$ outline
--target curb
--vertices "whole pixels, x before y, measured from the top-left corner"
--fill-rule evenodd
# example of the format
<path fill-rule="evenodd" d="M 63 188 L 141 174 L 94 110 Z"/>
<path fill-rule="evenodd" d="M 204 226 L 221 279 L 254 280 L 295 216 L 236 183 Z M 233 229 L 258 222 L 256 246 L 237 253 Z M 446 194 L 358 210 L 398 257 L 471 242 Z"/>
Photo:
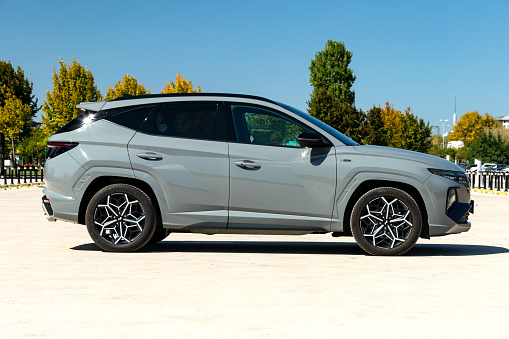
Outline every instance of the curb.
<path fill-rule="evenodd" d="M 503 195 L 508 196 L 508 192 L 502 191 L 489 190 L 479 189 L 474 189 L 471 191 L 481 193 L 488 193 L 496 195 Z"/>
<path fill-rule="evenodd" d="M 39 187 L 45 187 L 45 183 L 33 183 L 31 184 L 24 184 L 6 185 L 2 185 L 0 186 L 0 190 L 7 190 L 24 188 Z"/>

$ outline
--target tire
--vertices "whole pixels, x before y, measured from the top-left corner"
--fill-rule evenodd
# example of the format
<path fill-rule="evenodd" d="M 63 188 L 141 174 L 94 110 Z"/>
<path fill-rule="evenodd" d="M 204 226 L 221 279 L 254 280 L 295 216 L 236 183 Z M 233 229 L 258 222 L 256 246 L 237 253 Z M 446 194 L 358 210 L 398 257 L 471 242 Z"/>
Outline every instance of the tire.
<path fill-rule="evenodd" d="M 360 247 L 366 252 L 373 255 L 400 255 L 405 253 L 413 247 L 420 235 L 422 227 L 422 216 L 418 205 L 412 197 L 406 192 L 396 188 L 388 187 L 374 188 L 359 198 L 352 211 L 350 223 L 353 236 Z"/>
<path fill-rule="evenodd" d="M 111 252 L 130 252 L 138 250 L 147 244 L 154 235 L 156 228 L 156 222 L 155 209 L 151 200 L 143 191 L 136 187 L 126 184 L 112 184 L 100 190 L 93 196 L 88 205 L 85 218 L 88 232 L 93 240 L 101 249 Z"/>
<path fill-rule="evenodd" d="M 163 240 L 170 234 L 170 230 L 166 228 L 158 227 L 154 233 L 152 237 L 147 244 L 155 244 Z"/>

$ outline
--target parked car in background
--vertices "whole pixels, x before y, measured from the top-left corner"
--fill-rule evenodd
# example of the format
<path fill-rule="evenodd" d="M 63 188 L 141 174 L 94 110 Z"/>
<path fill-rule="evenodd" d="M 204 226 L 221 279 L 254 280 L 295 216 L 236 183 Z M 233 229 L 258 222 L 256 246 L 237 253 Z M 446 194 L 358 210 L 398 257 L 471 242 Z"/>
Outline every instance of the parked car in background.
<path fill-rule="evenodd" d="M 476 164 L 466 164 L 468 165 L 459 166 L 462 168 L 466 171 L 468 171 L 477 166 Z"/>
<path fill-rule="evenodd" d="M 384 147 L 360 145 L 343 134 L 306 113 L 284 104 L 263 98 L 245 95 L 200 93 L 125 97 L 105 102 L 83 103 L 77 106 L 84 111 L 48 139 L 48 146 L 52 148 L 45 166 L 44 211 L 49 221 L 62 220 L 86 225 L 90 236 L 99 247 L 106 251 L 127 252 L 138 250 L 147 244 L 162 241 L 169 233 L 238 234 L 276 234 L 297 235 L 330 233 L 334 236 L 353 236 L 362 249 L 373 255 L 398 255 L 407 252 L 419 238 L 465 232 L 471 228 L 468 218 L 473 203 L 470 199 L 469 182 L 465 172 L 452 162 L 426 154 Z"/>
<path fill-rule="evenodd" d="M 495 171 L 500 172 L 504 171 L 505 169 L 509 167 L 509 165 L 503 164 L 497 164 L 495 168 L 494 169 Z"/>
<path fill-rule="evenodd" d="M 495 171 L 497 167 L 497 164 L 491 163 L 484 163 L 482 166 L 482 171 Z"/>

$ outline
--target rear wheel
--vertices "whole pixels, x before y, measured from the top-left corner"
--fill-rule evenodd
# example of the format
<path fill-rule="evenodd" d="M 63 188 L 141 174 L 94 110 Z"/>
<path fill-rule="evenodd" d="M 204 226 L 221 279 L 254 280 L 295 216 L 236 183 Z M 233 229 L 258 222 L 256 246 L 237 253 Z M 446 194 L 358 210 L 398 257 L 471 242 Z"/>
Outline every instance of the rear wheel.
<path fill-rule="evenodd" d="M 170 230 L 166 228 L 160 227 L 158 227 L 154 233 L 153 237 L 149 240 L 148 244 L 155 244 L 163 240 L 170 234 Z"/>
<path fill-rule="evenodd" d="M 88 231 L 91 237 L 96 244 L 105 251 L 118 252 L 131 252 L 139 249 L 148 243 L 153 236 L 156 229 L 154 206 L 151 200 L 143 191 L 136 187 L 125 184 L 112 184 L 98 191 L 89 202 L 85 217 Z"/>
<path fill-rule="evenodd" d="M 357 202 L 352 210 L 351 221 L 351 229 L 352 233 L 360 247 L 369 254 L 376 255 L 399 255 L 404 253 L 411 249 L 416 242 L 420 234 L 422 226 L 422 217 L 419 207 L 413 198 L 407 193 L 399 189 L 387 187 L 373 189 L 364 194 Z"/>

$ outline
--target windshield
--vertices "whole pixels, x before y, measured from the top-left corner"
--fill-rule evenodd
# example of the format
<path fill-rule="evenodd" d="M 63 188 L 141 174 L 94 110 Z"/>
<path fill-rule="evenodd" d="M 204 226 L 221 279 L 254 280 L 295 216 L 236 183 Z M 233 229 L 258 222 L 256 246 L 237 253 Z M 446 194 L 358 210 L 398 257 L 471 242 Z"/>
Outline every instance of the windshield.
<path fill-rule="evenodd" d="M 280 106 L 294 113 L 303 118 L 309 122 L 317 126 L 325 131 L 335 137 L 343 143 L 348 146 L 355 146 L 359 145 L 359 144 L 343 134 L 330 126 L 319 120 L 313 117 L 309 114 L 299 110 L 291 106 L 277 102 L 276 103 Z"/>

